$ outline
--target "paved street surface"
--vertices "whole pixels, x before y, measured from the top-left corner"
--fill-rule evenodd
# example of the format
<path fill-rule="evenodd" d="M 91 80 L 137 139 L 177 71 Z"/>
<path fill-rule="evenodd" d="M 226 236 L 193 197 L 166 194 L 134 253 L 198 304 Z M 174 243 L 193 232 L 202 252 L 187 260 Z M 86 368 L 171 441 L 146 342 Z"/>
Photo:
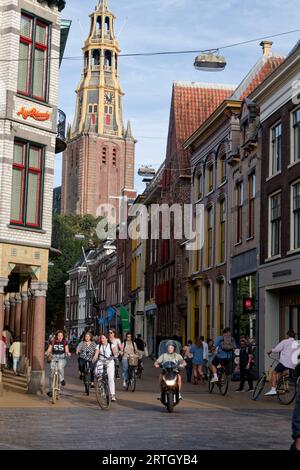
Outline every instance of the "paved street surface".
<path fill-rule="evenodd" d="M 147 359 L 145 376 L 137 382 L 137 389 L 134 393 L 122 391 L 121 380 L 117 380 L 117 403 L 112 403 L 110 411 L 102 411 L 97 405 L 94 390 L 88 398 L 83 391 L 83 385 L 78 378 L 75 357 L 67 365 L 66 382 L 60 402 L 54 406 L 46 396 L 34 397 L 7 390 L 0 400 L 0 449 L 37 449 L 126 450 L 135 449 L 160 450 L 261 449 L 288 449 L 291 441 L 291 418 L 294 405 L 286 406 L 280 405 L 276 397 L 263 397 L 257 402 L 253 402 L 247 393 L 235 393 L 238 383 L 232 381 L 230 393 L 224 398 L 216 391 L 210 395 L 205 385 L 184 384 L 183 393 L 184 400 L 176 407 L 173 414 L 169 414 L 157 399 L 157 378 L 160 372 L 153 368 L 153 362 Z"/>

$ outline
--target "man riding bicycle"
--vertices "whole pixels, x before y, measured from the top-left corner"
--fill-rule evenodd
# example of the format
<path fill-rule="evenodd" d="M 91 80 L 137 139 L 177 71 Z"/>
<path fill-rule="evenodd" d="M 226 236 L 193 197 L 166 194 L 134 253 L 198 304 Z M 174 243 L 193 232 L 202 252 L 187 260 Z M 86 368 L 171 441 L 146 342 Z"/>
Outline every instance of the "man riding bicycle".
<path fill-rule="evenodd" d="M 297 341 L 295 341 L 295 333 L 292 329 L 287 332 L 287 339 L 282 341 L 274 348 L 270 350 L 267 354 L 276 353 L 280 353 L 280 360 L 275 368 L 272 373 L 271 386 L 272 384 L 271 390 L 264 395 L 268 396 L 272 396 L 277 395 L 276 388 L 276 384 L 280 374 L 289 369 L 294 370 L 298 364 L 298 356 L 300 353 L 299 345 Z"/>
<path fill-rule="evenodd" d="M 211 364 L 210 368 L 213 374 L 213 378 L 211 380 L 211 384 L 219 381 L 217 373 L 217 366 L 220 364 L 224 364 L 226 369 L 226 373 L 229 374 L 229 369 L 230 363 L 232 359 L 233 352 L 236 347 L 235 341 L 232 337 L 230 328 L 225 328 L 223 331 L 223 336 L 216 337 L 215 345 L 217 352 L 217 354 L 213 360 Z"/>

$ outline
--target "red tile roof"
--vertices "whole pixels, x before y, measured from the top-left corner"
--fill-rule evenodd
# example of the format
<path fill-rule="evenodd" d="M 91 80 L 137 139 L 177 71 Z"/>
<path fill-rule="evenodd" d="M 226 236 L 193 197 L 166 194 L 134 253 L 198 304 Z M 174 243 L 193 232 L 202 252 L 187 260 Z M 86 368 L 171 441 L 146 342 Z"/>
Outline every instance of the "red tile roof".
<path fill-rule="evenodd" d="M 181 168 L 189 166 L 187 155 L 183 148 L 183 144 L 186 139 L 199 128 L 204 121 L 211 115 L 220 104 L 232 94 L 236 87 L 231 85 L 210 84 L 189 82 L 174 82 L 173 89 L 171 109 L 169 135 L 169 139 L 167 155 L 167 161 L 174 156 L 171 154 L 170 139 L 172 138 L 171 131 L 174 123 L 175 125 L 176 143 L 178 158 L 178 163 Z"/>
<path fill-rule="evenodd" d="M 263 56 L 255 65 L 250 71 L 237 88 L 231 98 L 232 99 L 242 100 L 249 96 L 268 76 L 284 62 L 285 58 L 282 56 Z"/>

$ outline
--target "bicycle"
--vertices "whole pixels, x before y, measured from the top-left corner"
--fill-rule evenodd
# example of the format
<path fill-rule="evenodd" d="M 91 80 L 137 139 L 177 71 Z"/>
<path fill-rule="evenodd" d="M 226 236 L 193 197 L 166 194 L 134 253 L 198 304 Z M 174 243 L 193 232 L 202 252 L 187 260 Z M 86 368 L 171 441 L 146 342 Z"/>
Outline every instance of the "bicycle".
<path fill-rule="evenodd" d="M 137 378 L 140 379 L 142 378 L 142 375 L 144 368 L 142 359 L 139 359 L 138 368 L 137 366 L 136 372 Z"/>
<path fill-rule="evenodd" d="M 297 393 L 297 391 L 300 387 L 300 377 L 296 378 L 292 376 L 293 373 L 290 369 L 288 373 L 281 373 L 276 385 L 277 398 L 281 404 L 287 405 L 293 402 Z M 256 401 L 261 394 L 264 389 L 266 382 L 271 380 L 271 376 L 274 369 L 274 364 L 279 362 L 278 358 L 271 357 L 272 361 L 273 360 L 267 371 L 263 372 L 263 373 L 258 380 L 252 394 L 252 400 Z"/>
<path fill-rule="evenodd" d="M 85 358 L 84 367 L 84 373 L 83 377 L 86 395 L 89 396 L 90 389 L 91 387 L 91 379 L 92 371 L 90 367 L 90 362 L 92 362 L 86 359 Z"/>
<path fill-rule="evenodd" d="M 227 375 L 226 366 L 225 364 L 221 362 L 222 363 L 217 366 L 217 370 L 218 382 L 211 382 L 213 375 L 210 369 L 209 370 L 208 385 L 209 389 L 209 393 L 212 393 L 215 385 L 217 386 L 222 396 L 225 396 L 228 390 L 229 384 L 229 376 Z"/>
<path fill-rule="evenodd" d="M 130 355 L 128 358 L 128 377 L 126 383 L 126 388 L 127 392 L 130 388 L 132 392 L 134 392 L 136 388 L 136 379 L 138 371 L 139 360 L 139 356 L 137 355 Z"/>
<path fill-rule="evenodd" d="M 110 406 L 111 400 L 110 390 L 109 387 L 107 369 L 107 361 L 101 361 L 102 371 L 97 377 L 97 379 L 95 385 L 95 389 L 97 401 L 101 409 L 107 410 Z"/>
<path fill-rule="evenodd" d="M 59 359 L 55 359 L 55 367 L 52 371 L 51 376 L 51 385 L 52 399 L 52 403 L 55 404 L 58 399 L 59 399 L 61 382 L 60 379 L 60 374 L 58 366 L 59 362 Z"/>

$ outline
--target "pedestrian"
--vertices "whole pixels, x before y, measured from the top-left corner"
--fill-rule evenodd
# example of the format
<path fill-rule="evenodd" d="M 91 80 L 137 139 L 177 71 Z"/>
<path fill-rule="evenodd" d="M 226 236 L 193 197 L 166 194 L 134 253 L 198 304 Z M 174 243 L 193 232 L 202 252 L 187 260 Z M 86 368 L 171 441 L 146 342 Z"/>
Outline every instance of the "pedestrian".
<path fill-rule="evenodd" d="M 12 360 L 11 356 L 9 352 L 10 347 L 13 343 L 13 335 L 11 331 L 9 330 L 9 326 L 7 325 L 5 325 L 3 333 L 3 335 L 6 339 L 6 366 L 9 370 L 10 369 L 12 368 Z"/>
<path fill-rule="evenodd" d="M 2 334 L 2 335 L 0 339 L 0 367 L 2 373 L 6 364 L 6 337 Z"/>
<path fill-rule="evenodd" d="M 184 346 L 182 351 L 183 357 L 187 365 L 186 366 L 186 372 L 187 382 L 189 383 L 191 382 L 193 367 L 192 361 L 193 357 L 193 355 L 190 350 L 192 346 L 192 341 L 190 340 L 188 340 L 186 345 Z"/>
<path fill-rule="evenodd" d="M 294 441 L 294 442 L 291 447 L 291 450 L 296 450 L 300 451 L 300 390 L 298 390 L 295 406 L 292 421 L 292 437 Z"/>
<path fill-rule="evenodd" d="M 88 363 L 89 367 L 91 371 L 91 387 L 94 388 L 94 365 L 92 361 L 95 353 L 96 348 L 96 344 L 93 339 L 92 333 L 87 332 L 85 335 L 84 340 L 80 342 L 76 349 L 76 354 L 80 355 L 79 356 L 78 361 L 79 366 L 80 380 L 82 380 L 84 375 L 86 360 Z"/>
<path fill-rule="evenodd" d="M 115 378 L 117 379 L 121 378 L 119 376 L 119 369 L 121 358 L 121 339 L 116 337 L 116 332 L 114 329 L 110 328 L 108 332 L 108 336 L 109 340 L 114 347 L 115 349 Z"/>
<path fill-rule="evenodd" d="M 204 383 L 204 373 L 203 369 L 204 363 L 204 356 L 203 352 L 204 352 L 203 344 L 200 338 L 198 336 L 195 341 L 195 344 L 191 346 L 190 351 L 193 355 L 192 361 L 193 369 L 193 383 L 196 385 L 198 382 L 198 375 L 200 379 L 200 383 Z"/>
<path fill-rule="evenodd" d="M 123 386 L 125 389 L 127 385 L 128 375 L 128 359 L 130 355 L 138 355 L 138 350 L 137 346 L 133 340 L 132 339 L 132 334 L 128 332 L 127 331 L 125 341 L 123 342 L 121 346 L 122 362 L 122 368 Z"/>
<path fill-rule="evenodd" d="M 51 358 L 50 369 L 51 373 L 49 376 L 49 392 L 47 392 L 48 397 L 52 397 L 52 393 L 51 389 L 52 385 L 52 376 L 54 371 L 56 367 L 56 362 L 58 359 L 58 368 L 61 384 L 63 386 L 67 385 L 66 384 L 64 376 L 64 369 L 66 365 L 66 358 L 71 356 L 67 342 L 65 332 L 62 330 L 58 330 L 55 335 L 54 339 L 51 342 L 46 352 L 46 356 L 50 356 Z"/>
<path fill-rule="evenodd" d="M 14 375 L 20 376 L 20 366 L 23 355 L 23 345 L 20 340 L 20 337 L 16 337 L 13 343 L 10 347 L 9 351 L 13 358 L 13 367 Z"/>
<path fill-rule="evenodd" d="M 200 340 L 202 341 L 203 347 L 203 357 L 204 363 L 203 368 L 204 376 L 207 380 L 207 371 L 208 355 L 209 351 L 208 347 L 208 343 L 205 341 L 204 336 L 200 336 Z"/>
<path fill-rule="evenodd" d="M 245 380 L 247 380 L 249 388 L 248 388 L 247 392 L 253 392 L 253 379 L 252 375 L 253 363 L 253 354 L 252 347 L 247 341 L 245 337 L 241 337 L 240 340 L 239 363 L 240 375 L 240 383 L 239 387 L 235 392 L 243 392 L 244 388 Z"/>
<path fill-rule="evenodd" d="M 108 341 L 108 338 L 104 334 L 100 334 L 100 343 L 96 347 L 95 354 L 93 360 L 94 363 L 96 363 L 95 372 L 96 377 L 100 377 L 103 372 L 103 363 L 106 362 L 107 364 L 107 371 L 109 388 L 111 396 L 111 401 L 116 401 L 115 390 L 115 365 L 114 358 L 116 354 L 116 350 L 112 343 Z"/>

